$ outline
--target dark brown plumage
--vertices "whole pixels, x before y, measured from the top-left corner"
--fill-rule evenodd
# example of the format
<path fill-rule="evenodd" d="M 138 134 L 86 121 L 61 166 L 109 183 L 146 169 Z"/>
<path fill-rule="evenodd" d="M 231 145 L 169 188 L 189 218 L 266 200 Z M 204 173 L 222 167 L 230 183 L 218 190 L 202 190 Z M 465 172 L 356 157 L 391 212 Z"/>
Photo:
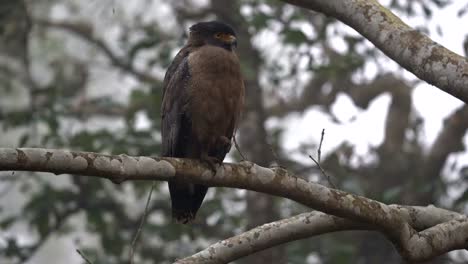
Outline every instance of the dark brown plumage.
<path fill-rule="evenodd" d="M 213 21 L 195 24 L 190 29 L 190 35 L 187 44 L 180 50 L 167 70 L 164 81 L 162 111 L 162 156 L 199 159 L 213 167 L 222 162 L 230 148 L 231 142 L 243 105 L 244 97 L 244 86 L 241 74 L 239 61 L 234 49 L 236 45 L 235 33 L 230 26 L 220 22 Z M 178 222 L 187 223 L 194 219 L 195 215 L 201 204 L 208 189 L 206 186 L 173 180 L 168 183 L 171 197 L 173 218 Z"/>

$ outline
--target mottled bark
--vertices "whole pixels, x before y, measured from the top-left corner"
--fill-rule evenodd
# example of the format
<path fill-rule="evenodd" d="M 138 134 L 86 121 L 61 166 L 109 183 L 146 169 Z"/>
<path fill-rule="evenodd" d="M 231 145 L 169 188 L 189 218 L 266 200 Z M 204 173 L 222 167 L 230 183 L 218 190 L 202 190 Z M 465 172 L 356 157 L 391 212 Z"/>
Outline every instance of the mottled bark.
<path fill-rule="evenodd" d="M 291 241 L 333 232 L 349 230 L 373 230 L 373 228 L 362 224 L 319 212 L 314 211 L 309 213 L 305 213 L 286 219 L 270 223 L 257 227 L 239 235 L 224 240 L 212 245 L 204 250 L 184 259 L 179 260 L 175 263 L 181 264 L 200 263 L 210 264 L 211 263 L 228 263 L 248 254 L 252 254 L 261 250 Z M 421 230 L 439 224 L 443 223 L 455 217 L 463 218 L 463 216 L 449 211 L 432 206 L 424 207 L 411 207 L 391 206 L 401 212 L 409 223 L 417 230 Z"/>

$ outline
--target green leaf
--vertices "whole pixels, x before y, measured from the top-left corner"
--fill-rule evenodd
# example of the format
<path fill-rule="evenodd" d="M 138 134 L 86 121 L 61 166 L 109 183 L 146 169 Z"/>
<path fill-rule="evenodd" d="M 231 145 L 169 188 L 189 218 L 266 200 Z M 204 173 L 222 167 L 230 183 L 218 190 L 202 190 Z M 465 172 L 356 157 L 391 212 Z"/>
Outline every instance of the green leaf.
<path fill-rule="evenodd" d="M 253 15 L 251 23 L 257 30 L 260 30 L 266 27 L 268 22 L 271 18 L 270 16 L 264 13 L 257 13 Z"/>
<path fill-rule="evenodd" d="M 456 199 L 455 204 L 456 205 L 461 205 L 461 204 L 466 202 L 467 200 L 468 202 L 468 190 L 465 190 L 462 195 L 458 198 Z"/>
<path fill-rule="evenodd" d="M 13 223 L 17 220 L 16 217 L 10 216 L 12 217 L 9 217 L 2 219 L 1 223 L 0 221 L 0 226 L 2 229 L 6 229 L 7 228 Z"/>
<path fill-rule="evenodd" d="M 296 45 L 302 44 L 308 40 L 307 36 L 300 30 L 292 29 L 288 29 L 283 32 L 285 42 L 288 43 Z"/>

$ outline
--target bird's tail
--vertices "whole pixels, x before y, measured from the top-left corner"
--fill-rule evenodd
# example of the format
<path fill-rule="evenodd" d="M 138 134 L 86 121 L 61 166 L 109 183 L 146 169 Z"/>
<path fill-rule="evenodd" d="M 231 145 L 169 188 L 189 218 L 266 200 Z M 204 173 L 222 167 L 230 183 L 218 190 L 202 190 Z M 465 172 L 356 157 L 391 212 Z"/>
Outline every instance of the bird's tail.
<path fill-rule="evenodd" d="M 201 205 L 207 191 L 208 187 L 203 185 L 184 183 L 172 181 L 169 181 L 169 187 L 171 199 L 172 207 L 172 216 L 175 221 L 179 223 L 187 224 L 194 220 L 196 214 Z"/>

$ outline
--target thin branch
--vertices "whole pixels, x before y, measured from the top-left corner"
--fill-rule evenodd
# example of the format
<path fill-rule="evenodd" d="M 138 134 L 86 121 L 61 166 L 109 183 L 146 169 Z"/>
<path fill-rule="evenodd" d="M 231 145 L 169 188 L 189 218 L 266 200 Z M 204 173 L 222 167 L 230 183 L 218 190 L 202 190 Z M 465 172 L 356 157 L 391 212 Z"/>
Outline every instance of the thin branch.
<path fill-rule="evenodd" d="M 331 178 L 329 176 L 322 167 L 318 161 L 314 159 L 310 154 L 309 157 L 317 166 L 321 172 L 323 176 L 327 179 L 327 181 L 332 188 L 336 189 L 336 187 L 331 180 Z"/>
<path fill-rule="evenodd" d="M 336 187 L 333 182 L 332 182 L 330 177 L 325 171 L 322 167 L 320 163 L 321 157 L 321 150 L 324 137 L 325 129 L 322 129 L 320 142 L 317 150 L 318 160 L 315 160 L 310 154 L 309 157 L 314 162 L 321 172 L 321 173 L 327 180 L 327 181 L 332 188 L 336 189 Z"/>
<path fill-rule="evenodd" d="M 33 22 L 41 26 L 60 29 L 65 30 L 79 37 L 92 44 L 105 54 L 112 64 L 117 67 L 133 75 L 142 81 L 154 84 L 162 82 L 161 80 L 147 72 L 142 71 L 137 69 L 128 61 L 114 53 L 110 47 L 105 43 L 105 41 L 99 38 L 94 35 L 92 26 L 88 24 L 76 22 L 77 23 L 63 22 L 55 22 L 43 19 L 35 18 Z"/>
<path fill-rule="evenodd" d="M 325 129 L 322 129 L 320 142 L 319 145 L 317 152 L 318 158 L 318 162 L 320 165 L 321 159 L 321 150 L 324 137 Z"/>
<path fill-rule="evenodd" d="M 151 199 L 152 194 L 156 184 L 155 180 L 152 185 L 147 199 L 146 204 L 143 215 L 142 216 L 141 221 L 134 238 L 131 244 L 130 253 L 130 264 L 134 264 L 134 260 L 133 259 L 137 241 L 141 232 L 147 216 L 149 206 Z"/>
<path fill-rule="evenodd" d="M 280 163 L 280 160 L 275 150 L 274 149 L 273 145 L 268 143 L 269 144 L 267 144 L 270 149 L 271 152 L 274 160 L 276 162 L 277 166 L 282 167 Z"/>
<path fill-rule="evenodd" d="M 241 151 L 236 139 L 236 134 L 234 134 L 233 139 L 234 144 L 236 149 L 240 156 L 241 156 L 242 160 L 243 161 L 247 160 Z"/>
<path fill-rule="evenodd" d="M 87 264 L 94 264 L 83 254 L 85 253 L 83 253 L 78 249 L 76 249 L 76 251 Z"/>

